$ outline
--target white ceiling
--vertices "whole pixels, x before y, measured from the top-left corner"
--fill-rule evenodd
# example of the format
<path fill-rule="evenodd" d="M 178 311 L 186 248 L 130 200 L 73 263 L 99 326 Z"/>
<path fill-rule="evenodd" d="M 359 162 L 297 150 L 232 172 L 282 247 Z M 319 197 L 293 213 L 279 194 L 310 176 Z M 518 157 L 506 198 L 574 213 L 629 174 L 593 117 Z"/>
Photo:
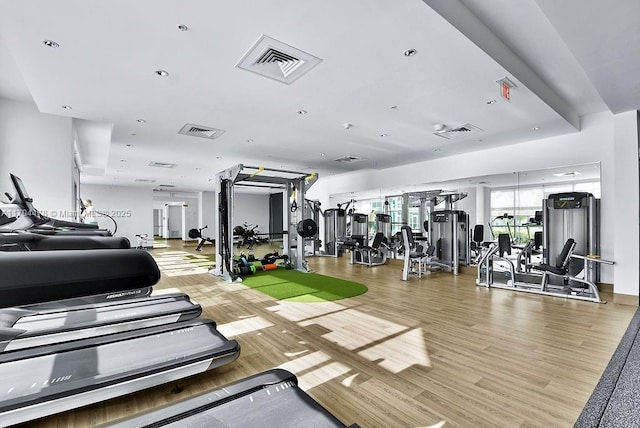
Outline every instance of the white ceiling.
<path fill-rule="evenodd" d="M 0 2 L 0 97 L 35 103 L 42 113 L 73 117 L 85 182 L 156 186 L 169 183 L 180 190 L 211 190 L 210 177 L 237 163 L 319 172 L 320 176 L 369 168 L 379 169 L 480 149 L 579 131 L 579 116 L 609 110 L 616 112 L 639 108 L 640 29 L 635 20 L 640 13 L 638 0 L 618 0 L 614 9 L 599 1 L 503 0 L 354 0 L 190 1 L 165 0 L 51 1 Z M 321 58 L 322 62 L 294 83 L 287 85 L 234 67 L 261 35 L 266 35 Z M 469 123 L 483 131 L 451 141 L 434 134 L 434 125 L 460 126 Z M 176 134 L 185 123 L 221 128 L 227 132 L 214 140 Z M 495 80 L 506 76 L 516 83 L 509 102 L 501 98 Z M 171 169 L 149 167 L 151 161 L 176 163 Z M 362 159 L 347 165 L 333 160 L 352 155 Z M 61 46 L 53 50 L 42 43 L 49 38 Z M 155 75 L 160 68 L 169 72 L 167 78 Z M 414 48 L 418 54 L 408 57 L 402 52 Z M 187 25 L 189 31 L 179 31 L 179 24 Z M 135 183 L 141 178 L 155 183 Z"/>

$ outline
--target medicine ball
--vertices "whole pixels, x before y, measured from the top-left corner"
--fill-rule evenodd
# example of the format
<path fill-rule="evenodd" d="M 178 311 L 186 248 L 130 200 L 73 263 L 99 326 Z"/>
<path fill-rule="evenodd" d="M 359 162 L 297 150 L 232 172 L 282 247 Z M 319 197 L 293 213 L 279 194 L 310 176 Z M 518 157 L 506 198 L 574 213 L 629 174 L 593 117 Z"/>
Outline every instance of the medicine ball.
<path fill-rule="evenodd" d="M 314 220 L 310 219 L 304 219 L 297 224 L 297 232 L 301 237 L 306 238 L 310 238 L 316 235 L 318 231 L 318 227 Z"/>
<path fill-rule="evenodd" d="M 200 238 L 201 236 L 201 235 L 197 228 L 196 230 L 194 227 L 194 229 L 190 229 L 188 233 L 189 238 L 194 239 Z"/>

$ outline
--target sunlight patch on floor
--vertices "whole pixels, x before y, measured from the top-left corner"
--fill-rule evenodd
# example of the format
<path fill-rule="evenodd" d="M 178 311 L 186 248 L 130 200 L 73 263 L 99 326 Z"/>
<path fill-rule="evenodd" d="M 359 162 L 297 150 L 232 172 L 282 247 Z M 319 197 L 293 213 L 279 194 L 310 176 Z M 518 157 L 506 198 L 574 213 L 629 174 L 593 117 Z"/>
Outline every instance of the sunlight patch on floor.
<path fill-rule="evenodd" d="M 240 335 L 270 327 L 275 325 L 259 316 L 254 317 L 248 318 L 223 324 L 216 327 L 218 331 L 228 338 Z"/>
<path fill-rule="evenodd" d="M 298 384 L 302 390 L 306 391 L 317 386 L 343 375 L 352 370 L 349 367 L 339 362 L 333 362 L 313 370 L 301 376 L 298 376 Z"/>
<path fill-rule="evenodd" d="M 290 321 L 295 322 L 313 318 L 346 309 L 347 307 L 330 301 L 326 302 L 312 303 L 297 303 L 293 302 L 279 301 L 276 306 L 266 308 L 266 309 L 279 315 Z"/>
<path fill-rule="evenodd" d="M 352 350 L 360 348 L 405 330 L 408 327 L 373 316 L 364 313 L 353 308 L 343 311 L 300 322 L 299 325 L 305 327 L 315 324 L 319 325 L 326 329 L 331 330 L 331 332 L 324 334 L 322 337 L 348 350 Z"/>
<path fill-rule="evenodd" d="M 414 365 L 418 365 L 430 367 L 431 365 L 423 335 L 422 328 L 416 328 L 365 350 L 358 352 L 359 355 L 373 362 L 381 360 L 377 365 L 393 373 L 398 373 Z"/>

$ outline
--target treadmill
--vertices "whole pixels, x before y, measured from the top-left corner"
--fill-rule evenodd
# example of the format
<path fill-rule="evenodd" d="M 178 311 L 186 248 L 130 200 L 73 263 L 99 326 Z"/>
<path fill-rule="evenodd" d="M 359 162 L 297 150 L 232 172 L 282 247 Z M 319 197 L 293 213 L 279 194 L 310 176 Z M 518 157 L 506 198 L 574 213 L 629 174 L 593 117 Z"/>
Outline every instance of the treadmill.
<path fill-rule="evenodd" d="M 3 387 L 0 391 L 0 426 L 6 426 L 25 422 L 56 413 L 102 401 L 203 372 L 234 361 L 239 356 L 240 348 L 236 341 L 227 339 L 217 331 L 215 323 L 211 320 L 195 319 L 190 321 L 162 325 L 94 338 L 90 337 L 75 341 L 0 353 L 0 377 Z"/>
<path fill-rule="evenodd" d="M 111 236 L 111 232 L 105 229 L 99 229 L 98 225 L 64 221 L 45 216 L 36 209 L 33 205 L 33 199 L 29 197 L 24 184 L 21 179 L 13 174 L 9 175 L 15 189 L 15 195 L 12 199 L 10 204 L 4 208 L 9 213 L 3 213 L 0 220 L 0 231 L 5 231 L 28 230 L 35 233 L 49 234 Z M 15 213 L 15 216 L 9 216 Z"/>
<path fill-rule="evenodd" d="M 210 427 L 243 428 L 267 427 L 292 428 L 304 427 L 325 428 L 347 427 L 343 423 L 298 387 L 295 375 L 283 369 L 274 369 L 248 377 L 219 389 L 203 394 L 144 413 L 121 420 L 107 426 L 112 428 L 173 427 Z M 349 428 L 358 428 L 357 424 L 351 424 Z"/>
<path fill-rule="evenodd" d="M 83 249 L 126 249 L 131 248 L 130 242 L 126 237 L 104 236 L 80 235 L 63 235 L 35 233 L 28 231 L 19 230 L 10 232 L 0 232 L 0 251 L 41 251 Z"/>
<path fill-rule="evenodd" d="M 201 306 L 195 305 L 182 293 L 148 296 L 152 287 L 161 277 L 154 259 L 146 251 L 129 250 L 55 251 L 0 253 L 0 271 L 3 279 L 0 284 L 0 319 L 5 325 L 0 330 L 0 426 L 12 425 L 129 393 L 205 371 L 233 361 L 239 356 L 240 347 L 236 341 L 227 339 L 217 331 L 214 321 L 195 318 L 201 314 Z"/>
<path fill-rule="evenodd" d="M 4 276 L 0 289 L 0 335 L 0 352 L 10 351 L 104 335 L 193 319 L 201 315 L 202 307 L 193 303 L 185 293 L 174 293 L 149 296 L 152 286 L 158 282 L 160 274 L 156 264 L 147 252 L 133 250 L 97 250 L 93 251 L 70 251 L 0 254 L 0 270 Z M 40 268 L 30 273 L 25 271 L 29 264 Z"/>

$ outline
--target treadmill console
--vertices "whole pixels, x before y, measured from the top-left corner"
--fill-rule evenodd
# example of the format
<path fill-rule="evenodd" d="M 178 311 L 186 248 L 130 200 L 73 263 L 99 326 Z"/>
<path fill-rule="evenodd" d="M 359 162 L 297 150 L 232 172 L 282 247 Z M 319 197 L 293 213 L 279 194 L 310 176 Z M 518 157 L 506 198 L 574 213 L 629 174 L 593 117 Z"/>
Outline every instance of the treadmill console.
<path fill-rule="evenodd" d="M 16 191 L 16 196 L 14 197 L 12 202 L 22 207 L 31 215 L 35 214 L 37 212 L 33 206 L 33 199 L 29 197 L 24 184 L 21 179 L 13 174 L 10 174 L 10 177 Z"/>

